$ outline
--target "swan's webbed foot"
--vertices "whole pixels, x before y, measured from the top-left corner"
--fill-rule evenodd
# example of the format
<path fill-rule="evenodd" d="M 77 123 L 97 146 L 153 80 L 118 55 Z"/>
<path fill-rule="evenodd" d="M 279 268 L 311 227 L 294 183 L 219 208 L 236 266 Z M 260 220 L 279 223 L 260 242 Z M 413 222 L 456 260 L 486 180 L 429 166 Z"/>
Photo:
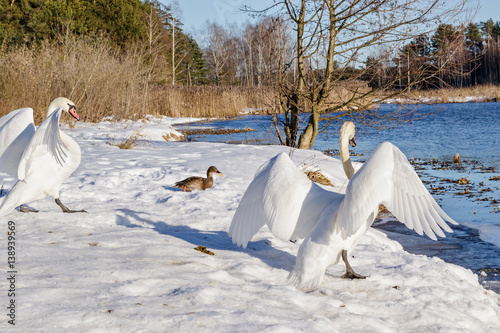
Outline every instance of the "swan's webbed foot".
<path fill-rule="evenodd" d="M 24 207 L 22 203 L 19 208 L 20 208 L 20 212 L 26 213 L 31 212 L 39 212 L 39 211 L 35 209 L 29 208 Z"/>
<path fill-rule="evenodd" d="M 88 213 L 84 210 L 72 210 L 68 209 L 65 205 L 63 205 L 59 199 L 55 199 L 56 204 L 62 209 L 64 213 Z"/>
<path fill-rule="evenodd" d="M 364 276 L 354 272 L 355 271 L 349 271 L 347 269 L 345 274 L 341 276 L 341 278 L 348 279 L 366 279 L 366 276 Z"/>
<path fill-rule="evenodd" d="M 343 276 L 342 274 L 342 278 L 353 279 L 364 279 L 367 277 L 365 276 L 364 276 L 354 272 L 354 271 L 350 265 L 347 258 L 347 252 L 346 250 L 342 250 L 342 258 L 345 264 L 346 268 L 346 272 Z"/>

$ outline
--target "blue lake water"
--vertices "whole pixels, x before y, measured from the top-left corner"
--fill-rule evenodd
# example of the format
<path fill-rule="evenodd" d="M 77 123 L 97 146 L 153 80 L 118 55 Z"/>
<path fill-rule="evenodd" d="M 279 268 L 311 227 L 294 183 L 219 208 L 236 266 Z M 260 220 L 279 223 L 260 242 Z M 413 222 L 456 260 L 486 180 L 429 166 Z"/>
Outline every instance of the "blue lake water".
<path fill-rule="evenodd" d="M 463 103 L 408 106 L 415 109 L 415 119 L 410 122 L 404 123 L 381 130 L 356 123 L 356 135 L 357 145 L 352 151 L 356 156 L 352 157 L 353 161 L 366 159 L 379 144 L 388 140 L 401 149 L 409 159 L 414 157 L 416 161 L 415 167 L 428 189 L 449 215 L 460 223 L 459 227 L 454 228 L 455 233 L 438 243 L 430 243 L 399 223 L 389 223 L 382 227 L 411 252 L 438 256 L 447 261 L 461 265 L 477 272 L 481 280 L 496 291 L 500 291 L 500 181 L 492 179 L 496 176 L 500 176 L 500 103 Z M 177 126 L 181 129 L 211 128 L 222 129 L 236 129 L 253 128 L 254 132 L 220 135 L 199 135 L 191 139 L 197 141 L 244 143 L 259 144 L 279 144 L 269 115 L 250 115 L 227 120 L 208 122 L 199 122 Z M 313 145 L 313 149 L 324 151 L 338 148 L 338 138 L 341 122 L 331 124 L 326 132 L 320 134 Z M 456 167 L 450 162 L 457 152 L 463 162 L 460 167 Z M 391 105 L 381 105 L 380 112 L 391 112 L 399 107 Z M 460 185 L 450 182 L 465 178 L 470 184 Z M 399 237 L 405 237 L 403 242 Z"/>
<path fill-rule="evenodd" d="M 416 116 L 430 114 L 427 116 L 388 130 L 381 131 L 358 125 L 358 135 L 359 147 L 355 150 L 362 153 L 366 150 L 368 154 L 380 143 L 384 141 L 390 141 L 397 146 L 409 157 L 413 156 L 426 159 L 435 158 L 442 160 L 451 160 L 455 153 L 459 153 L 462 159 L 475 160 L 482 162 L 486 166 L 500 167 L 500 103 L 455 103 L 453 104 L 424 105 L 416 106 Z M 321 139 L 315 146 L 320 150 L 328 144 L 328 140 Z M 383 106 L 382 109 L 393 110 L 396 106 Z"/>
<path fill-rule="evenodd" d="M 500 103 L 464 103 L 425 105 L 414 106 L 417 118 L 423 114 L 428 116 L 384 130 L 380 130 L 358 124 L 356 124 L 357 147 L 353 149 L 355 153 L 369 155 L 379 143 L 389 141 L 396 145 L 409 157 L 413 156 L 423 158 L 437 158 L 441 160 L 450 160 L 458 152 L 463 159 L 469 159 L 481 161 L 484 165 L 493 166 L 500 170 Z M 201 135 L 194 139 L 198 141 L 274 144 L 279 144 L 271 120 L 271 116 L 265 115 L 251 115 L 205 123 L 196 122 L 178 128 L 221 128 L 234 129 L 253 128 L 255 132 L 221 135 Z M 319 134 L 312 148 L 321 151 L 328 149 L 338 149 L 338 136 L 341 122 L 330 126 L 326 132 Z M 388 105 L 382 105 L 380 109 L 388 112 L 394 110 L 398 106 Z"/>

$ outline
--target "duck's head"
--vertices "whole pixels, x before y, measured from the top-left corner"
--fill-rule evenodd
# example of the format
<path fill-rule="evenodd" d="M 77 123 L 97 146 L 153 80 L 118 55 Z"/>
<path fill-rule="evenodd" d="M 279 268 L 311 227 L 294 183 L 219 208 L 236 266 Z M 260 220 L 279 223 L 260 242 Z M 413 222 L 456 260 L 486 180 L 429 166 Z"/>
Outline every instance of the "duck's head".
<path fill-rule="evenodd" d="M 223 176 L 223 174 L 214 166 L 210 166 L 207 171 L 207 175 L 209 176 L 214 174 L 212 173 L 216 173 L 220 175 L 218 176 Z"/>
<path fill-rule="evenodd" d="M 76 119 L 80 121 L 80 118 L 76 112 L 75 102 L 74 104 L 70 99 L 63 97 L 58 97 L 52 101 L 48 108 L 48 111 L 47 116 L 48 116 L 58 108 L 62 108 L 62 111 L 66 112 Z"/>

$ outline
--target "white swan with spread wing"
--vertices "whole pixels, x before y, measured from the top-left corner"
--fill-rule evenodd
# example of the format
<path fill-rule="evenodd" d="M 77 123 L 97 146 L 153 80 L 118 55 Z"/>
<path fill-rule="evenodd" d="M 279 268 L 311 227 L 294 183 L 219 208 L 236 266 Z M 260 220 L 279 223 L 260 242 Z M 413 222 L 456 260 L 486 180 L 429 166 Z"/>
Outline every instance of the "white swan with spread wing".
<path fill-rule="evenodd" d="M 298 238 L 305 238 L 299 248 L 294 269 L 289 276 L 289 281 L 300 288 L 313 288 L 319 285 L 323 279 L 327 267 L 337 263 L 343 258 L 346 266 L 346 273 L 342 277 L 351 278 L 365 278 L 352 270 L 347 257 L 367 231 L 377 216 L 379 204 L 384 204 L 401 222 L 421 235 L 424 233 L 435 241 L 437 236 L 445 237 L 443 231 L 453 232 L 444 220 L 456 224 L 438 205 L 422 183 L 403 153 L 396 147 L 387 141 L 379 145 L 363 165 L 355 174 L 349 158 L 348 142 L 354 143 L 354 123 L 346 122 L 342 127 L 340 141 L 341 156 L 346 174 L 351 179 L 346 189 L 345 195 L 329 191 L 312 182 L 299 170 L 285 153 L 281 153 L 262 166 L 244 194 L 231 223 L 229 234 L 234 243 L 245 248 L 255 233 L 265 224 L 275 236 L 283 240 Z"/>
<path fill-rule="evenodd" d="M 24 151 L 35 131 L 35 127 L 33 119 L 33 109 L 29 108 L 24 108 L 22 109 L 15 110 L 0 118 L 0 172 L 8 174 L 12 176 L 17 176 L 17 171 L 20 160 Z"/>
<path fill-rule="evenodd" d="M 59 129 L 59 119 L 62 111 L 68 113 L 79 120 L 74 103 L 62 96 L 52 101 L 48 108 L 47 117 L 35 132 L 33 120 L 33 109 L 27 108 L 13 111 L 0 119 L 0 137 L 2 141 L 0 153 L 0 163 L 7 166 L 1 170 L 13 175 L 17 170 L 18 181 L 6 196 L 0 199 L 0 216 L 7 214 L 17 206 L 21 206 L 21 211 L 30 211 L 22 206 L 22 204 L 42 199 L 49 195 L 55 198 L 56 202 L 64 212 L 85 212 L 70 210 L 61 203 L 59 197 L 59 189 L 62 184 L 79 166 L 81 158 L 81 152 L 78 144 L 71 138 Z"/>

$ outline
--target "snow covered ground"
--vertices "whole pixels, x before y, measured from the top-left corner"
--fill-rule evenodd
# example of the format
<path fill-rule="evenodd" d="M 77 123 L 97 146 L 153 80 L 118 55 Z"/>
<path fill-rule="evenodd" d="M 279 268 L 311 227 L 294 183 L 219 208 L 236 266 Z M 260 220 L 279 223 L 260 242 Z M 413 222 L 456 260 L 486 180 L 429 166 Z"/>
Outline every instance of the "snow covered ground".
<path fill-rule="evenodd" d="M 380 231 L 371 229 L 353 252 L 351 263 L 358 273 L 370 276 L 365 280 L 354 281 L 340 279 L 345 267 L 340 264 L 329 268 L 324 281 L 318 289 L 301 291 L 287 284 L 286 279 L 294 264 L 299 244 L 277 240 L 264 227 L 245 250 L 234 246 L 227 234 L 231 220 L 240 199 L 258 167 L 279 152 L 290 149 L 278 146 L 260 146 L 208 143 L 166 142 L 162 137 L 172 131 L 171 123 L 186 120 L 164 118 L 160 120 L 151 119 L 126 125 L 120 123 L 80 124 L 64 130 L 79 143 L 82 150 L 82 164 L 61 189 L 61 201 L 71 209 L 86 209 L 88 213 L 64 215 L 51 197 L 28 205 L 41 211 L 24 214 L 17 211 L 1 218 L 2 234 L 8 233 L 7 221 L 13 221 L 16 230 L 15 329 L 27 332 L 372 332 L 500 332 L 500 296 L 482 288 L 471 271 L 436 258 L 410 254 Z M 305 163 L 318 167 L 332 179 L 335 191 L 344 191 L 346 181 L 339 161 L 317 152 L 296 150 L 292 156 L 296 164 Z M 209 165 L 215 165 L 225 176 L 216 178 L 213 189 L 186 193 L 172 187 L 175 182 L 193 175 L 204 176 Z M 0 332 L 15 331 L 9 323 L 7 290 L 11 287 L 7 264 L 7 246 L 4 238 L 0 257 L 1 285 L 0 303 L 4 308 L 0 323 Z M 117 142 L 137 130 L 145 135 L 137 148 L 124 151 L 108 144 L 110 140 Z M 210 255 L 194 250 L 201 244 L 215 254 Z M 13 179 L 4 179 L 5 189 L 12 187 Z"/>

